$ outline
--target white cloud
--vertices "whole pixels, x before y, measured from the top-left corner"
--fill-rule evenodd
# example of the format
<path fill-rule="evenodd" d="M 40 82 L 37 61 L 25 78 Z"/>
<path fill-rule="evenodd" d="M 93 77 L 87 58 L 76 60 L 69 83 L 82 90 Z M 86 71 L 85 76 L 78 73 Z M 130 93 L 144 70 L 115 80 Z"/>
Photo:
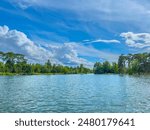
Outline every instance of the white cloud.
<path fill-rule="evenodd" d="M 117 33 L 123 30 L 127 31 L 130 30 L 136 29 L 138 31 L 150 32 L 149 30 L 147 30 L 150 25 L 150 16 L 149 12 L 150 6 L 150 2 L 147 0 L 116 0 L 118 1 L 110 0 L 62 0 L 64 1 L 56 0 L 6 0 L 11 3 L 15 6 L 17 5 L 23 9 L 25 9 L 29 7 L 33 8 L 40 14 L 45 12 L 45 8 L 48 11 L 53 11 L 60 12 L 60 14 L 65 14 L 66 18 L 66 20 L 64 17 L 64 24 L 61 19 L 58 23 L 62 23 L 66 26 L 61 29 L 67 28 L 70 29 L 83 31 L 90 34 L 91 36 L 96 37 L 100 34 L 99 33 L 98 29 L 100 28 L 104 29 L 109 32 L 113 33 Z M 48 20 L 40 19 L 37 17 L 27 11 L 18 12 L 21 13 L 19 14 L 31 20 L 32 21 L 40 23 L 49 26 L 49 24 Z M 81 24 L 79 25 L 70 26 L 70 24 L 66 24 L 65 20 L 66 21 L 68 22 L 70 20 L 76 20 L 81 22 Z M 56 26 L 61 26 L 59 25 L 53 25 Z M 13 10 L 10 11 L 13 12 Z M 70 12 L 68 13 L 65 12 Z"/>
<path fill-rule="evenodd" d="M 145 14 L 147 17 L 147 12 L 149 11 L 149 7 L 145 6 L 150 2 L 148 1 L 141 2 L 141 0 L 133 0 L 135 1 L 129 0 L 117 0 L 117 2 L 114 2 L 114 0 L 71 0 L 73 1 L 67 0 L 63 0 L 63 2 L 59 0 L 18 0 L 14 0 L 12 1 L 16 3 L 14 4 L 18 4 L 23 9 L 31 6 L 35 7 L 39 7 L 51 9 L 51 8 L 67 10 L 73 11 L 73 12 L 78 14 L 79 16 L 84 18 L 84 20 L 103 19 L 111 20 L 116 21 L 133 20 L 137 21 L 139 17 L 145 17 Z M 87 18 L 89 19 L 85 19 L 85 17 Z"/>
<path fill-rule="evenodd" d="M 75 45 L 78 43 L 65 43 L 62 45 L 52 45 L 48 44 L 44 46 L 47 47 L 49 51 L 51 51 L 55 58 L 56 59 L 60 62 L 63 62 L 63 64 L 68 65 L 76 65 L 83 64 L 88 67 L 90 67 L 94 64 L 90 62 L 85 59 L 81 58 L 79 58 L 78 54 L 79 56 L 78 49 L 80 48 L 75 48 Z"/>
<path fill-rule="evenodd" d="M 98 40 L 89 41 L 87 42 L 94 43 L 100 43 L 98 42 L 107 43 L 120 43 L 120 41 L 116 40 L 108 40 L 100 39 L 96 39 Z"/>
<path fill-rule="evenodd" d="M 120 33 L 122 34 L 120 36 L 124 38 L 125 38 L 125 43 L 130 47 L 136 48 L 139 49 L 149 50 L 150 48 L 150 33 L 139 33 L 128 32 L 124 33 Z"/>
<path fill-rule="evenodd" d="M 15 30 L 8 30 L 10 29 L 6 26 L 0 26 L 0 51 L 9 52 L 7 51 L 12 51 L 12 52 L 24 54 L 30 61 L 35 62 L 45 63 L 49 58 L 53 63 L 67 65 L 78 65 L 82 63 L 83 64 L 90 67 L 91 63 L 84 59 L 78 57 L 78 54 L 71 44 L 67 44 L 56 46 L 48 45 L 47 48 L 39 46 L 38 46 L 32 41 L 23 33 L 19 31 Z"/>
<path fill-rule="evenodd" d="M 4 35 L 8 32 L 9 28 L 8 27 L 4 25 L 3 28 L 1 25 L 0 28 L 0 35 Z"/>
<path fill-rule="evenodd" d="M 32 41 L 28 38 L 27 37 L 25 34 L 19 31 L 15 30 L 8 30 L 10 29 L 6 26 L 0 26 L 0 47 L 1 51 L 13 51 L 15 52 L 24 54 L 32 61 L 44 62 L 44 60 L 49 59 L 52 55 L 51 53 L 40 47 L 39 47 L 32 42 L 34 41 Z"/>
<path fill-rule="evenodd" d="M 0 51 L 9 52 L 7 51 L 12 51 L 12 52 L 24 54 L 29 60 L 30 62 L 34 62 L 43 63 L 49 59 L 54 63 L 59 64 L 66 65 L 70 65 L 75 66 L 81 64 L 83 64 L 88 67 L 92 67 L 93 65 L 93 63 L 89 61 L 88 62 L 88 58 L 95 58 L 101 60 L 107 60 L 111 62 L 113 61 L 117 61 L 118 57 L 118 55 L 110 52 L 106 52 L 98 50 L 90 46 L 83 46 L 85 45 L 81 43 L 69 42 L 71 43 L 57 44 L 47 44 L 43 43 L 38 45 L 36 44 L 31 40 L 22 32 L 15 30 L 11 30 L 6 26 L 0 26 Z M 82 57 L 88 57 L 87 60 L 83 58 L 79 58 Z M 114 40 L 113 40 L 110 42 L 118 42 Z"/>
<path fill-rule="evenodd" d="M 98 61 L 105 61 L 106 60 L 110 62 L 117 62 L 119 55 L 120 54 L 115 54 L 107 51 L 103 51 L 99 50 L 96 49 L 91 46 L 83 46 L 82 43 L 80 44 L 74 44 L 74 46 L 78 52 L 81 56 L 87 56 L 87 57 L 99 59 Z"/>

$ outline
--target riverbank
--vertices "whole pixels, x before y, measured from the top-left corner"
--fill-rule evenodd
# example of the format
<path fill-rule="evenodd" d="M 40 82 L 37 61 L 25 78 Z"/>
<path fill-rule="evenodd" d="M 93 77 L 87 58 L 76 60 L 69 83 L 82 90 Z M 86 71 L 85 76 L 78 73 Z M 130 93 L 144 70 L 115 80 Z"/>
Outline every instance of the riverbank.
<path fill-rule="evenodd" d="M 113 75 L 111 74 L 116 75 L 122 75 L 137 76 L 142 76 L 143 75 L 144 76 L 149 75 L 150 77 L 150 73 L 146 73 L 136 74 L 132 74 L 124 73 L 126 74 L 121 74 L 117 73 L 119 74 L 113 73 L 107 73 L 101 74 L 87 73 L 32 73 L 28 74 L 22 73 L 0 73 L 0 76 L 24 76 L 39 75 L 72 75 L 81 74 L 86 75 L 90 74 L 97 75 L 105 75 L 103 74 L 108 75 Z"/>
<path fill-rule="evenodd" d="M 78 73 L 67 73 L 66 74 L 64 73 L 32 73 L 28 74 L 20 73 L 0 73 L 0 76 L 17 76 L 30 75 L 64 75 L 77 74 Z M 94 74 L 92 73 L 79 73 L 78 74 Z"/>

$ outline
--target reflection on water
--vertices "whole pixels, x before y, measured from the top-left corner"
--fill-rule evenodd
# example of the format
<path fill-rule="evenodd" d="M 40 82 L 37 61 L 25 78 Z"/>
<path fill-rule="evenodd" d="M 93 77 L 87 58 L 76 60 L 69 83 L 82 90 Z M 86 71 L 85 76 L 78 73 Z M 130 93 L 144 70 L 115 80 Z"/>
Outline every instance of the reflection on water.
<path fill-rule="evenodd" d="M 95 75 L 89 74 L 91 75 L 59 75 L 37 76 L 0 76 L 0 112 L 150 112 L 150 76 L 133 76 L 123 75 L 125 76 L 117 75 Z"/>

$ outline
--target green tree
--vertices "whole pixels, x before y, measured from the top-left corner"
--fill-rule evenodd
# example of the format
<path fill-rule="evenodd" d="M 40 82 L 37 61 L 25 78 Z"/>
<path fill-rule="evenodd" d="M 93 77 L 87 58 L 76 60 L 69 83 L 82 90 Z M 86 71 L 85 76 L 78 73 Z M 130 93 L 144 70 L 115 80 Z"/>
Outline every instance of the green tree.
<path fill-rule="evenodd" d="M 4 62 L 0 62 L 0 73 L 6 72 L 5 71 L 5 67 L 3 63 Z"/>
<path fill-rule="evenodd" d="M 106 60 L 103 64 L 103 69 L 104 73 L 111 73 L 111 66 L 109 62 L 107 61 Z"/>
<path fill-rule="evenodd" d="M 94 65 L 93 73 L 94 72 L 96 74 L 103 74 L 104 73 L 103 64 L 99 63 L 101 62 L 96 62 Z"/>
<path fill-rule="evenodd" d="M 119 55 L 118 64 L 119 73 L 125 73 L 125 65 L 126 57 L 123 55 L 121 55 L 120 57 Z"/>
<path fill-rule="evenodd" d="M 116 73 L 115 74 L 119 73 L 119 71 L 118 64 L 114 62 L 112 64 L 112 73 Z"/>

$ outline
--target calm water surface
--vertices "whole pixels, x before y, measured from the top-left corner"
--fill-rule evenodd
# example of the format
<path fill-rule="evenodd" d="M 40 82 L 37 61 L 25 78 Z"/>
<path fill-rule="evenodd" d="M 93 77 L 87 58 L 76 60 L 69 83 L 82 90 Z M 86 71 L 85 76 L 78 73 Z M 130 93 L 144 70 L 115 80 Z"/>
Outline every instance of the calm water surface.
<path fill-rule="evenodd" d="M 117 75 L 95 75 L 92 74 L 88 75 L 60 75 L 38 76 L 0 76 L 0 112 L 150 112 L 150 76 L 133 76 L 123 75 L 125 76 Z"/>

